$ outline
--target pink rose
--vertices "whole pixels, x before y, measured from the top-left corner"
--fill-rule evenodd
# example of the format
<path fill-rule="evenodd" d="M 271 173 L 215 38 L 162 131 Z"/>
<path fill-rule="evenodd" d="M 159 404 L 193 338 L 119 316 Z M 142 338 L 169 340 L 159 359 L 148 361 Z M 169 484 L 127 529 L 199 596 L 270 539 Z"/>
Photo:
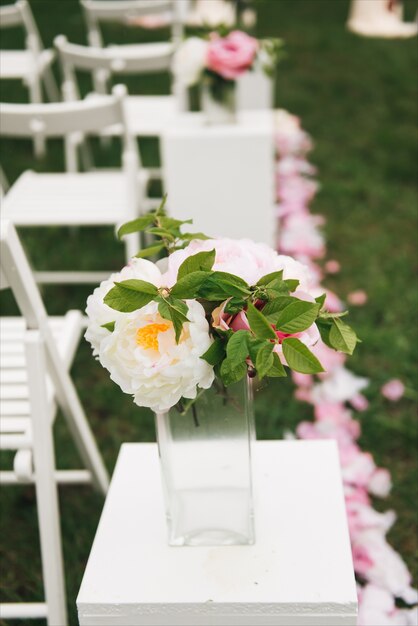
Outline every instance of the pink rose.
<path fill-rule="evenodd" d="M 206 62 L 208 69 L 218 74 L 228 80 L 235 80 L 246 71 L 250 68 L 254 61 L 258 48 L 258 43 L 256 39 L 240 31 L 233 31 L 227 36 L 223 38 L 213 34 L 208 46 Z"/>
<path fill-rule="evenodd" d="M 225 312 L 226 301 L 212 312 L 212 324 L 214 328 L 218 328 L 222 330 L 226 330 L 231 329 L 235 332 L 242 330 L 250 331 L 250 327 L 245 310 L 241 311 L 237 314 L 232 315 Z M 283 354 L 282 341 L 288 337 L 296 337 L 308 347 L 313 346 L 318 341 L 320 336 L 315 322 L 307 329 L 299 333 L 292 334 L 284 333 L 272 326 L 280 342 L 274 346 L 274 350 L 278 355 L 283 364 L 288 365 Z M 295 292 L 296 296 L 304 300 L 311 300 L 308 294 L 301 292 Z"/>
<path fill-rule="evenodd" d="M 403 396 L 405 391 L 405 387 L 401 380 L 397 379 L 392 379 L 386 383 L 382 386 L 381 391 L 382 395 L 389 400 L 395 402 L 399 400 Z"/>

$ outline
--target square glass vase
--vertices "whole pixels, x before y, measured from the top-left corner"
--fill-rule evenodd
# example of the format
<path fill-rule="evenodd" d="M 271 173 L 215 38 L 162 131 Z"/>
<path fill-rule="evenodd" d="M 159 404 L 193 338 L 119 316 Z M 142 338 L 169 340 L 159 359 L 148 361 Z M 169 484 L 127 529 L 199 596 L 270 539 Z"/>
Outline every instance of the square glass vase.
<path fill-rule="evenodd" d="M 242 545 L 254 543 L 254 524 L 251 461 L 251 443 L 255 437 L 251 381 L 246 379 L 226 388 L 217 378 L 211 388 L 201 392 L 195 402 L 185 401 L 183 406 L 177 405 L 165 413 L 156 414 L 156 428 L 168 529 L 168 543 L 173 546 L 209 546 Z"/>
<path fill-rule="evenodd" d="M 206 124 L 211 125 L 224 125 L 235 124 L 237 120 L 236 103 L 236 85 L 234 81 L 219 81 L 214 85 L 203 84 L 201 91 L 201 106 L 205 116 Z"/>

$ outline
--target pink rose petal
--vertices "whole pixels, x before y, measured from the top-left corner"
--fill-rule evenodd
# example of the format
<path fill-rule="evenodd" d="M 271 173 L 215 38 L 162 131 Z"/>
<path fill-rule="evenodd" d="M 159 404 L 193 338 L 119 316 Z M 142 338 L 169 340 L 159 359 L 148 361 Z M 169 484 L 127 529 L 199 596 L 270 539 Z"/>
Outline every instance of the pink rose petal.
<path fill-rule="evenodd" d="M 367 301 L 368 297 L 366 292 L 362 290 L 358 290 L 352 292 L 348 294 L 347 299 L 349 303 L 355 306 L 360 306 L 364 305 Z"/>
<path fill-rule="evenodd" d="M 397 401 L 403 396 L 405 391 L 405 387 L 401 380 L 397 379 L 393 379 L 385 383 L 381 388 L 381 392 L 384 397 L 393 402 Z"/>

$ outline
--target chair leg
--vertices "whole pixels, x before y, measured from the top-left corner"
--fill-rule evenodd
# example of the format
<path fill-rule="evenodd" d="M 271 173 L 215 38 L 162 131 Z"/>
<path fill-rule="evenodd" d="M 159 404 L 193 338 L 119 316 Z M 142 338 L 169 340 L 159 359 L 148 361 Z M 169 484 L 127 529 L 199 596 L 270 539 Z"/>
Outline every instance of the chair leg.
<path fill-rule="evenodd" d="M 36 489 L 43 576 L 48 614 L 47 622 L 49 626 L 65 626 L 67 622 L 64 575 L 59 516 L 59 508 L 57 488 L 54 475 L 55 463 L 52 428 L 49 418 L 45 376 L 46 372 L 44 353 L 44 343 L 40 336 L 39 331 L 28 331 L 25 344 L 28 372 L 29 393 L 33 425 L 33 447 Z"/>
<path fill-rule="evenodd" d="M 42 102 L 42 87 L 39 75 L 37 74 L 30 78 L 31 79 L 28 85 L 30 99 L 31 103 L 37 104 Z M 46 147 L 45 138 L 39 134 L 35 134 L 33 141 L 35 155 L 37 158 L 41 158 L 45 156 L 46 152 Z"/>
<path fill-rule="evenodd" d="M 48 66 L 44 69 L 42 77 L 48 99 L 51 102 L 57 102 L 61 100 L 61 96 L 54 77 L 51 67 Z"/>
<path fill-rule="evenodd" d="M 64 414 L 69 428 L 81 457 L 87 469 L 89 469 L 92 475 L 92 480 L 97 488 L 106 494 L 109 484 L 109 477 L 94 437 L 89 425 L 72 380 L 67 372 L 60 367 L 60 362 L 56 350 L 55 344 L 51 338 L 47 346 L 48 370 L 53 382 L 58 402 Z"/>
<path fill-rule="evenodd" d="M 109 482 L 108 474 L 99 451 L 94 437 L 92 433 L 74 387 L 70 378 L 67 379 L 70 384 L 66 390 L 66 403 L 62 408 L 67 420 L 67 422 L 80 454 L 85 465 L 90 471 L 92 475 L 92 479 L 97 489 L 101 490 L 104 495 L 107 493 Z"/>

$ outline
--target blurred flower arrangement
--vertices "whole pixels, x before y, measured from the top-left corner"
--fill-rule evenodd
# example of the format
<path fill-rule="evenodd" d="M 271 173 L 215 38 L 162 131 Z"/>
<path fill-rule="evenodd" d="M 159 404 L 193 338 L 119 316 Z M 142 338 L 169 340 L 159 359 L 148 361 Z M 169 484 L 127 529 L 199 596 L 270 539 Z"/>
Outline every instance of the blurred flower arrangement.
<path fill-rule="evenodd" d="M 164 272 L 160 262 L 156 264 L 143 258 L 136 258 L 118 274 L 103 282 L 88 299 L 87 308 L 89 323 L 86 335 L 101 363 L 124 392 L 132 395 L 136 404 L 149 407 L 156 412 L 165 412 L 184 398 L 193 400 L 218 377 L 226 387 L 249 375 L 261 378 L 286 376 L 285 366 L 300 374 L 312 375 L 323 371 L 320 361 L 311 351 L 320 338 L 332 349 L 352 354 L 358 340 L 354 332 L 342 319 L 345 313 L 329 313 L 324 306 L 325 294 L 314 297 L 310 291 L 311 277 L 308 268 L 288 256 L 281 256 L 264 244 L 256 244 L 249 240 L 210 239 L 200 233 L 182 233 L 182 227 L 191 221 L 180 221 L 166 216 L 162 205 L 158 210 L 122 226 L 119 230 L 120 237 L 136 231 L 144 231 L 157 237 L 161 242 L 139 252 L 139 257 L 165 252 L 169 254 Z"/>
<path fill-rule="evenodd" d="M 221 103 L 226 107 L 234 108 L 235 81 L 245 73 L 259 67 L 268 75 L 273 75 L 282 51 L 282 42 L 278 39 L 267 39 L 259 40 L 239 30 L 235 30 L 224 36 L 214 31 L 207 37 L 189 37 L 179 47 L 174 57 L 173 64 L 173 72 L 178 82 L 188 87 L 198 84 L 202 86 L 216 102 Z"/>
<path fill-rule="evenodd" d="M 360 423 L 353 418 L 353 410 L 364 411 L 369 404 L 362 392 L 368 385 L 368 379 L 354 375 L 345 366 L 346 355 L 331 350 L 321 338 L 311 349 L 325 369 L 315 380 L 313 376 L 293 372 L 296 398 L 313 406 L 313 422 L 300 422 L 296 434 L 303 439 L 336 439 L 339 448 L 354 566 L 358 581 L 359 613 L 358 626 L 413 626 L 417 624 L 417 609 L 397 606 L 399 599 L 407 605 L 414 605 L 418 600 L 417 592 L 411 588 L 411 576 L 403 560 L 388 543 L 386 535 L 397 518 L 393 511 L 380 513 L 373 509 L 371 496 L 386 497 L 391 489 L 391 477 L 387 470 L 376 466 L 371 454 L 362 450 L 358 443 L 361 432 Z M 279 221 L 279 235 L 278 248 L 307 265 L 316 281 L 316 287 L 311 287 L 311 293 L 326 293 L 325 307 L 333 311 L 342 311 L 343 305 L 336 295 L 320 285 L 324 274 L 317 261 L 326 255 L 325 241 L 320 227 L 324 222 L 323 216 L 310 214 L 309 205 L 319 187 L 314 177 L 316 169 L 307 161 L 307 155 L 313 146 L 311 139 L 302 128 L 298 118 L 282 110 L 277 112 L 276 135 L 277 209 Z M 406 390 L 400 380 L 390 380 L 382 387 L 381 394 L 391 401 L 398 401 Z M 368 300 L 365 292 L 354 292 L 349 299 L 352 304 L 362 305 Z M 324 263 L 325 271 L 336 274 L 340 269 L 339 262 L 332 260 Z"/>

